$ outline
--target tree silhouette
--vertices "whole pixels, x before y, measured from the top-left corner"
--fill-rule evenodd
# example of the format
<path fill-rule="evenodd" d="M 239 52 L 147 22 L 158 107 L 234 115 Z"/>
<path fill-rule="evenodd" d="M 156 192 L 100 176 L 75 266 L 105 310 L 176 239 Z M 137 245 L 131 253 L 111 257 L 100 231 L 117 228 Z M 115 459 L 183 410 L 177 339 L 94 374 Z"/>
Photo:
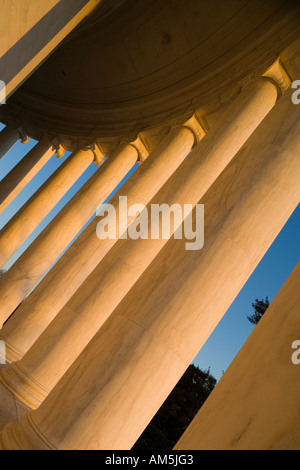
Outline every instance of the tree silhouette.
<path fill-rule="evenodd" d="M 216 379 L 210 374 L 210 370 L 204 371 L 191 364 L 185 373 L 174 389 L 134 446 L 132 450 L 171 451 L 177 442 L 191 422 L 205 401 L 216 385 Z"/>
<path fill-rule="evenodd" d="M 250 322 L 255 325 L 257 325 L 268 308 L 270 304 L 270 303 L 267 296 L 265 299 L 260 300 L 256 299 L 254 304 L 253 302 L 252 305 L 253 310 L 254 308 L 254 312 L 252 315 L 248 316 L 247 317 Z"/>
<path fill-rule="evenodd" d="M 150 423 L 134 446 L 132 450 L 140 451 L 144 450 L 153 451 L 171 451 L 213 390 L 217 382 L 215 378 L 210 374 L 210 370 L 204 371 L 191 364 L 179 382 Z M 247 315 L 248 320 L 256 326 L 268 308 L 270 304 L 268 297 L 265 298 L 261 300 L 257 299 L 251 304 L 255 312 L 251 315 Z"/>

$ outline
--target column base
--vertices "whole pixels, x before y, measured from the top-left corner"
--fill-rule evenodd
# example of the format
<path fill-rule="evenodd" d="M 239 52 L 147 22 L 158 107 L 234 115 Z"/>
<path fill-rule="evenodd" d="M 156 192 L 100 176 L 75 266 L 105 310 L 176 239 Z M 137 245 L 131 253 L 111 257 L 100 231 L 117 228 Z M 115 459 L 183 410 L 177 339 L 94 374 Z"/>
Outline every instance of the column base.
<path fill-rule="evenodd" d="M 5 358 L 7 363 L 10 364 L 11 364 L 20 360 L 21 360 L 25 353 L 17 349 L 8 342 L 7 341 L 4 336 L 3 338 L 1 334 L 0 335 L 0 340 L 4 341 L 6 350 L 6 354 Z"/>
<path fill-rule="evenodd" d="M 7 424 L 19 421 L 22 415 L 26 412 L 30 410 L 30 409 L 16 398 L 12 392 L 8 390 L 5 386 L 0 383 L 0 432 Z M 9 367 L 5 365 L 0 365 L 0 372 Z"/>
<path fill-rule="evenodd" d="M 31 377 L 27 375 L 25 371 L 22 370 L 18 363 L 13 363 L 11 367 L 4 369 L 0 372 L 0 381 L 8 391 L 12 393 L 13 395 L 29 409 L 32 410 L 37 409 L 51 391 L 47 390 L 39 384 L 31 379 Z"/>
<path fill-rule="evenodd" d="M 21 423 L 13 423 L 9 424 L 4 428 L 0 434 L 0 450 L 56 450 L 56 448 L 49 443 L 45 437 L 40 434 L 32 418 L 30 413 L 26 413 L 22 418 Z"/>

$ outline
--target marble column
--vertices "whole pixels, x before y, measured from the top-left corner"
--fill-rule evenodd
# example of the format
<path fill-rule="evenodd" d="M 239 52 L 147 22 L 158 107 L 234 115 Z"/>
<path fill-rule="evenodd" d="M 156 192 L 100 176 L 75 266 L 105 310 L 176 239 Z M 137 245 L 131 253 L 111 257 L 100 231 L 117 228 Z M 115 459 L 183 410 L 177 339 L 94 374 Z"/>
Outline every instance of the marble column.
<path fill-rule="evenodd" d="M 14 392 L 18 398 L 32 408 L 37 407 L 59 380 L 102 325 L 154 259 L 167 243 L 166 239 L 135 240 L 127 239 L 119 241 L 95 269 L 21 360 L 13 364 L 11 369 L 3 372 L 0 377 L 10 390 Z M 152 204 L 167 203 L 170 207 L 174 204 L 190 204 L 195 205 L 208 188 L 232 158 L 247 137 L 242 132 L 243 120 L 238 112 L 234 113 L 232 106 L 229 113 L 232 118 L 230 129 L 230 139 L 227 135 L 224 142 L 219 133 L 213 131 L 209 140 L 209 133 L 205 137 L 152 200 Z M 262 86 L 266 85 L 266 90 L 272 91 L 273 105 L 276 98 L 275 86 L 262 80 Z M 201 152 L 203 143 L 210 152 L 206 154 Z M 249 116 L 242 105 L 244 119 Z M 256 121 L 251 120 L 251 131 Z M 94 309 L 92 305 L 98 305 L 99 309 Z M 249 99 L 248 89 L 246 95 Z"/>
<path fill-rule="evenodd" d="M 7 98 L 13 93 L 54 50 L 61 42 L 85 17 L 91 13 L 101 0 L 70 0 L 66 2 L 58 0 L 25 0 L 14 2 L 8 0 L 1 3 L 0 34 L 1 80 L 5 81 Z"/>
<path fill-rule="evenodd" d="M 54 145 L 47 139 L 43 139 L 42 141 L 38 142 L 34 148 L 15 166 L 1 182 L 0 189 L 0 212 L 3 212 L 8 206 L 17 196 L 56 152 Z"/>
<path fill-rule="evenodd" d="M 44 279 L 23 303 L 7 323 L 2 327 L 1 336 L 6 342 L 8 363 L 21 358 L 42 332 L 41 327 L 45 328 L 77 289 L 93 270 L 104 256 L 116 243 L 117 239 L 98 240 L 96 233 L 98 219 L 86 229 L 84 234 L 75 242 Z M 174 128 L 164 140 L 150 155 L 142 164 L 131 178 L 116 195 L 111 202 L 119 214 L 120 208 L 118 204 L 120 192 L 125 193 L 127 198 L 127 205 L 139 203 L 147 204 L 168 179 L 192 149 L 205 134 L 198 119 L 194 116 L 182 125 Z M 112 178 L 108 178 L 107 172 L 103 174 L 103 178 L 96 180 L 95 193 L 95 203 L 99 205 L 99 196 L 108 183 L 116 185 L 120 175 L 120 171 L 126 163 L 126 156 L 136 159 L 138 155 L 134 151 L 134 147 L 128 146 L 125 152 L 120 153 L 112 168 L 108 166 L 116 179 L 114 183 Z M 90 207 L 91 199 L 90 190 L 93 186 L 89 184 L 89 190 L 85 201 Z M 72 221 L 74 216 L 78 216 L 78 208 L 76 204 L 70 214 Z M 62 223 L 62 232 L 69 225 L 64 217 L 58 221 Z M 48 258 L 53 245 L 48 243 Z M 134 217 L 128 217 L 125 229 Z M 45 313 L 41 322 L 41 310 Z M 55 244 L 60 243 L 60 236 Z M 55 229 L 58 225 L 55 218 Z M 17 338 L 20 333 L 20 343 Z M 20 353 L 20 344 L 23 350 Z M 48 302 L 51 295 L 52 301 Z M 127 159 L 127 164 L 131 162 Z"/>
<path fill-rule="evenodd" d="M 283 286 L 258 324 L 228 369 L 207 401 L 175 447 L 175 451 L 197 450 L 300 450 L 300 415 L 299 404 L 300 382 L 300 366 L 297 358 L 300 357 L 300 319 L 299 315 L 300 295 L 300 262 Z"/>
<path fill-rule="evenodd" d="M 62 257 L 48 274 L 3 327 L 1 333 L 7 344 L 7 360 L 11 362 L 21 358 L 59 311 L 71 297 L 114 244 L 117 240 L 98 240 L 96 233 L 98 219 L 91 223 Z M 195 116 L 186 122 L 184 126 L 173 129 L 161 144 L 148 157 L 110 202 L 119 212 L 119 193 L 126 194 L 128 204 L 141 203 L 147 204 L 180 164 L 194 146 L 205 134 Z M 112 167 L 107 161 L 107 168 L 112 170 L 113 178 L 107 179 L 107 172 L 95 181 L 96 185 L 94 198 L 97 205 L 106 198 L 100 198 L 101 192 L 106 185 L 116 184 L 126 165 L 126 155 L 122 152 Z M 70 210 L 65 209 L 65 217 L 58 219 L 64 231 L 67 214 L 78 219 L 78 207 L 70 205 Z M 132 157 L 135 161 L 137 156 L 132 145 L 127 147 L 127 164 L 132 164 Z M 57 236 L 57 217 L 52 232 Z M 38 237 L 36 249 L 39 253 L 41 248 Z M 84 200 L 90 207 L 90 196 Z M 41 307 L 44 312 L 41 322 Z M 54 248 L 48 243 L 48 250 Z M 49 294 L 53 300 L 49 304 Z M 84 214 L 81 209 L 80 214 Z M 57 293 L 53 297 L 53 292 Z"/>
<path fill-rule="evenodd" d="M 98 207 L 111 193 L 126 175 L 137 161 L 141 152 L 145 153 L 146 149 L 142 148 L 142 143 L 139 139 L 130 144 L 123 146 L 121 150 L 107 160 L 103 165 L 86 183 L 60 212 L 49 224 L 10 269 L 2 280 L 0 291 L 6 294 L 1 313 L 1 317 L 4 321 L 9 315 L 20 303 L 73 240 L 82 228 L 96 212 Z"/>
<path fill-rule="evenodd" d="M 73 153 L 27 202 L 4 227 L 0 232 L 0 266 L 4 266 L 14 253 L 31 234 L 84 172 L 94 160 L 94 152 L 90 149 L 84 149 Z"/>
<path fill-rule="evenodd" d="M 21 132 L 21 129 L 16 127 L 17 126 L 8 125 L 10 126 L 7 126 L 1 131 L 0 136 L 0 159 L 21 139 L 22 144 L 23 143 L 27 143 L 28 141 L 27 137 L 24 136 L 23 132 Z"/>
<path fill-rule="evenodd" d="M 187 200 L 195 204 L 218 176 L 276 102 L 277 94 L 276 87 L 266 79 L 258 79 L 245 88 L 235 102 L 221 116 L 220 123 L 215 125 L 181 165 L 168 184 L 159 194 L 158 202 L 175 202 Z M 21 359 L 62 308 L 114 245 L 117 240 L 98 240 L 96 233 L 98 220 L 95 220 L 82 234 L 31 294 L 2 328 L 0 336 L 7 344 L 7 360 L 11 362 Z M 193 144 L 191 133 L 184 126 L 182 130 L 174 131 L 129 180 L 111 202 L 117 208 L 119 194 L 128 195 L 128 204 L 137 203 L 148 204 L 154 195 L 169 178 Z M 151 251 L 149 245 L 146 254 L 140 253 L 136 265 L 137 269 L 126 274 L 126 280 L 113 296 L 107 314 L 111 311 L 112 306 L 122 297 L 161 249 L 166 240 L 153 241 Z M 6 316 L 11 310 L 12 306 L 5 312 L 7 301 L 5 297 L 11 287 L 8 281 L 2 295 L 2 311 Z M 129 247 L 127 254 L 122 253 L 119 260 L 126 260 L 130 252 Z M 111 258 L 114 266 L 116 258 Z M 186 125 L 191 126 L 191 120 Z M 133 254 L 136 258 L 138 252 Z M 11 297 L 16 294 L 12 292 Z"/>
<path fill-rule="evenodd" d="M 205 207 L 205 245 L 201 251 L 186 251 L 186 240 L 172 238 L 89 343 L 39 408 L 22 416 L 20 423 L 8 425 L 1 433 L 1 449 L 99 449 L 110 450 L 131 448 L 209 336 L 298 204 L 300 195 L 299 177 L 300 165 L 300 112 L 291 102 L 291 93 L 287 92 L 252 135 L 200 201 Z M 89 309 L 92 318 L 95 310 L 101 311 L 103 305 L 90 302 Z M 76 317 L 88 302 L 82 289 L 82 303 L 77 305 Z M 262 219 L 264 223 L 264 230 L 256 230 Z M 149 240 L 140 240 L 146 245 Z"/>

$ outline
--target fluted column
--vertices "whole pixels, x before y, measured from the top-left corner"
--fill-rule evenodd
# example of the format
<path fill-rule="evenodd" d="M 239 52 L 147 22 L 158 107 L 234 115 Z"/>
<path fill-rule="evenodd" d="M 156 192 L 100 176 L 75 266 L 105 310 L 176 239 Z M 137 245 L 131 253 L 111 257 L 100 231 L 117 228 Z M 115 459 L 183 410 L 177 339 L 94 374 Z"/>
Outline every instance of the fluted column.
<path fill-rule="evenodd" d="M 7 359 L 10 363 L 12 359 L 20 358 L 24 353 L 20 353 L 20 344 L 26 351 L 33 344 L 42 331 L 40 327 L 46 328 L 55 315 L 87 277 L 117 240 L 109 239 L 101 241 L 97 238 L 96 231 L 97 221 L 85 230 L 90 235 L 83 234 L 66 253 L 34 291 L 24 302 L 10 320 L 3 328 L 1 335 L 7 343 Z M 121 192 L 126 194 L 128 205 L 139 203 L 148 203 L 191 150 L 195 143 L 199 142 L 204 133 L 200 124 L 196 118 L 192 117 L 182 127 L 174 129 L 143 163 L 131 178 L 123 187 Z M 120 170 L 126 162 L 124 151 L 118 156 L 118 160 L 111 170 L 117 179 L 120 175 Z M 95 193 L 96 197 L 95 203 L 99 204 L 99 195 L 109 180 L 107 173 L 98 181 Z M 132 146 L 128 146 L 126 151 L 128 156 L 137 157 Z M 111 202 L 119 213 L 118 200 L 118 193 Z M 13 339 L 14 346 L 19 333 L 18 351 L 7 339 Z M 71 215 L 78 217 L 78 211 L 72 210 Z M 130 217 L 124 229 L 125 230 L 130 222 Z M 90 205 L 90 196 L 86 203 Z M 59 237 L 56 243 L 61 243 Z M 51 295 L 52 301 L 48 302 Z M 48 250 L 52 248 L 50 243 Z M 61 230 L 65 230 L 64 225 Z"/>
<path fill-rule="evenodd" d="M 300 386 L 299 365 L 293 362 L 293 355 L 297 355 L 292 345 L 300 339 L 300 319 L 299 315 L 300 295 L 300 262 L 296 267 L 271 304 L 267 311 L 238 354 L 207 401 L 175 447 L 176 451 L 194 450 L 300 450 L 300 422 L 299 399 Z"/>
<path fill-rule="evenodd" d="M 4 266 L 14 253 L 31 234 L 78 179 L 94 160 L 94 152 L 90 149 L 85 149 L 73 153 L 61 166 L 42 186 L 15 215 L 0 232 L 0 266 Z"/>
<path fill-rule="evenodd" d="M 1 331 L 0 335 L 7 342 L 7 358 L 9 362 L 21 358 L 59 311 L 71 297 L 114 244 L 117 240 L 109 239 L 100 241 L 96 234 L 98 218 L 88 226 L 31 294 L 22 304 Z M 196 118 L 192 117 L 184 126 L 172 130 L 166 138 L 149 156 L 110 202 L 119 212 L 119 193 L 126 194 L 128 199 L 128 204 L 141 203 L 147 204 L 180 164 L 190 151 L 194 144 L 201 139 L 201 126 Z M 37 253 L 49 259 L 49 250 L 53 252 L 60 245 L 61 241 L 57 235 L 59 226 L 65 232 L 65 226 L 72 227 L 80 215 L 85 218 L 91 209 L 92 196 L 97 206 L 92 207 L 94 213 L 100 202 L 105 199 L 103 191 L 107 189 L 111 191 L 126 170 L 126 166 L 130 166 L 137 157 L 132 144 L 118 156 L 116 161 L 112 163 L 107 162 L 104 166 L 108 170 L 94 178 L 94 190 L 91 196 L 92 184 L 88 184 L 87 190 L 82 195 L 87 208 L 83 212 L 80 197 L 66 206 L 63 217 L 55 217 L 53 230 L 48 230 L 41 244 L 41 236 L 37 239 L 33 256 Z M 57 238 L 54 247 L 51 238 L 52 234 Z M 23 270 L 23 261 L 18 269 Z M 108 179 L 108 171 L 113 176 Z M 39 269 L 39 258 L 36 265 Z M 49 303 L 49 296 L 53 299 Z M 22 277 L 28 278 L 27 274 Z"/>
<path fill-rule="evenodd" d="M 83 227 L 95 213 L 100 204 L 105 200 L 126 175 L 137 161 L 141 153 L 145 154 L 146 150 L 139 138 L 138 139 L 131 144 L 126 145 L 119 151 L 105 162 L 99 171 L 94 174 L 61 211 L 50 223 L 11 268 L 3 279 L 0 288 L 0 292 L 6 293 L 1 314 L 1 319 L 5 320 L 20 303 L 72 241 Z M 1 235 L 0 237 L 0 248 L 1 246 Z"/>
<path fill-rule="evenodd" d="M 0 187 L 0 212 L 3 212 L 8 206 L 17 196 L 56 152 L 54 145 L 47 139 L 43 139 L 42 141 L 37 143 L 35 147 L 15 166 L 1 182 Z"/>
<path fill-rule="evenodd" d="M 276 102 L 277 94 L 276 87 L 268 81 L 261 79 L 250 84 L 223 115 L 215 129 L 211 129 L 206 136 L 184 162 L 164 190 L 159 193 L 158 203 L 165 201 L 170 203 L 187 200 L 196 203 L 220 173 Z M 81 235 L 3 327 L 0 336 L 6 342 L 7 352 L 7 360 L 11 362 L 20 359 L 29 349 L 53 319 L 113 246 L 116 240 L 98 240 L 96 233 L 98 220 L 95 220 Z M 184 127 L 177 132 L 172 134 L 137 171 L 110 203 L 118 207 L 119 193 L 128 195 L 128 205 L 135 203 L 148 204 L 154 195 L 175 170 L 192 145 L 192 134 Z M 126 274 L 126 280 L 111 298 L 110 309 L 120 299 L 163 246 L 166 240 L 151 241 L 151 251 L 149 244 L 146 254 L 141 253 L 136 264 L 136 269 Z M 6 316 L 11 310 L 12 306 L 5 312 L 7 301 L 5 297 L 11 288 L 11 298 L 16 293 L 8 281 L 2 292 L 2 311 Z M 116 259 L 124 260 L 131 256 L 129 247 L 128 253 L 110 257 L 113 266 Z M 108 315 L 110 310 L 106 303 Z M 186 125 L 191 125 L 190 120 Z M 5 275 L 9 277 L 9 272 Z"/>
<path fill-rule="evenodd" d="M 168 240 L 160 239 L 140 240 L 128 240 L 119 241 L 96 268 L 22 359 L 13 365 L 11 369 L 3 372 L 0 377 L 10 390 L 29 406 L 36 408 L 66 371 L 134 284 L 166 244 Z M 152 200 L 152 204 L 166 202 L 170 207 L 174 204 L 195 204 L 221 172 L 249 135 L 249 122 L 243 135 L 243 117 L 249 119 L 249 115 L 241 105 L 240 114 L 237 110 L 238 106 L 236 102 L 228 112 L 231 117 L 230 125 L 226 121 L 219 125 L 222 129 L 207 135 Z M 277 97 L 275 87 L 270 82 L 262 80 L 262 88 L 269 93 L 269 101 L 262 101 L 271 107 Z M 249 103 L 249 89 L 238 102 Z M 253 115 L 250 127 L 258 125 Z M 229 135 L 224 136 L 224 127 L 230 128 Z M 250 100 L 249 109 L 254 109 L 254 100 Z M 256 81 L 254 89 L 261 88 Z M 254 114 L 257 115 L 257 101 Z M 55 337 L 55 343 L 51 340 Z"/>
<path fill-rule="evenodd" d="M 299 181 L 300 161 L 300 112 L 291 102 L 291 95 L 289 91 L 278 103 L 201 200 L 205 207 L 205 221 L 206 242 L 201 251 L 185 251 L 186 240 L 171 239 L 163 250 L 119 305 L 38 409 L 23 416 L 20 423 L 7 426 L 1 435 L 2 449 L 130 449 L 168 395 L 230 305 L 298 204 L 300 193 Z M 90 314 L 103 306 L 90 303 Z M 264 231 L 256 230 L 264 219 Z M 77 316 L 85 301 L 84 297 L 76 312 Z"/>
<path fill-rule="evenodd" d="M 0 159 L 21 139 L 22 144 L 23 143 L 27 143 L 29 141 L 28 140 L 24 135 L 20 128 L 15 127 L 15 126 L 11 125 L 7 126 L 1 131 L 0 136 Z"/>

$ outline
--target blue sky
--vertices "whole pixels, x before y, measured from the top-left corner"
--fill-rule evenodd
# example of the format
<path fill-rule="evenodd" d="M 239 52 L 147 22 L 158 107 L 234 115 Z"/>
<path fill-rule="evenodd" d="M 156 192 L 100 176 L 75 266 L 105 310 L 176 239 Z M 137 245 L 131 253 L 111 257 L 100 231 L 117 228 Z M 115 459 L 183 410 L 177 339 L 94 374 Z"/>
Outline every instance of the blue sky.
<path fill-rule="evenodd" d="M 272 301 L 300 259 L 300 205 L 293 214 L 266 254 L 213 333 L 194 360 L 194 364 L 198 365 L 201 369 L 210 369 L 213 376 L 219 380 L 254 328 L 247 319 L 247 315 L 253 313 L 251 305 L 257 298 L 261 299 L 267 296 Z M 4 212 L 0 216 L 0 230 L 8 221 L 42 184 L 65 160 L 69 156 L 68 152 L 61 160 L 53 156 L 48 163 Z M 6 269 L 10 267 L 29 245 L 82 186 L 99 168 L 92 164 L 75 184 L 55 207 L 7 264 Z M 37 142 L 31 140 L 25 145 L 19 143 L 4 157 L 0 161 L 0 182 L 7 174 Z M 137 164 L 109 197 L 107 201 L 113 196 L 136 169 Z M 0 130 L 5 126 L 0 123 Z"/>
<path fill-rule="evenodd" d="M 54 155 L 43 168 L 24 189 L 0 216 L 0 231 L 7 223 L 30 198 L 38 189 L 62 164 L 69 157 L 70 152 L 66 152 L 63 158 L 59 159 Z M 32 242 L 43 230 L 49 223 L 70 200 L 77 192 L 91 177 L 91 176 L 101 168 L 91 164 L 83 174 L 60 201 L 45 218 L 32 234 L 9 261 L 5 266 L 5 269 L 9 269 L 12 264 L 17 260 Z M 31 138 L 29 143 L 25 145 L 18 142 L 9 153 L 0 160 L 0 182 L 29 151 L 38 143 Z M 139 165 L 135 165 L 123 180 L 108 197 L 107 202 L 116 193 L 136 169 Z M 92 217 L 75 238 L 77 238 L 84 229 L 91 221 Z M 0 131 L 5 127 L 0 123 Z"/>
<path fill-rule="evenodd" d="M 300 204 L 296 209 L 247 282 L 213 333 L 194 360 L 194 363 L 204 370 L 210 367 L 212 375 L 219 380 L 253 330 L 254 327 L 248 320 L 246 316 L 253 313 L 252 304 L 256 298 L 263 299 L 267 296 L 271 302 L 287 279 L 300 259 Z"/>

